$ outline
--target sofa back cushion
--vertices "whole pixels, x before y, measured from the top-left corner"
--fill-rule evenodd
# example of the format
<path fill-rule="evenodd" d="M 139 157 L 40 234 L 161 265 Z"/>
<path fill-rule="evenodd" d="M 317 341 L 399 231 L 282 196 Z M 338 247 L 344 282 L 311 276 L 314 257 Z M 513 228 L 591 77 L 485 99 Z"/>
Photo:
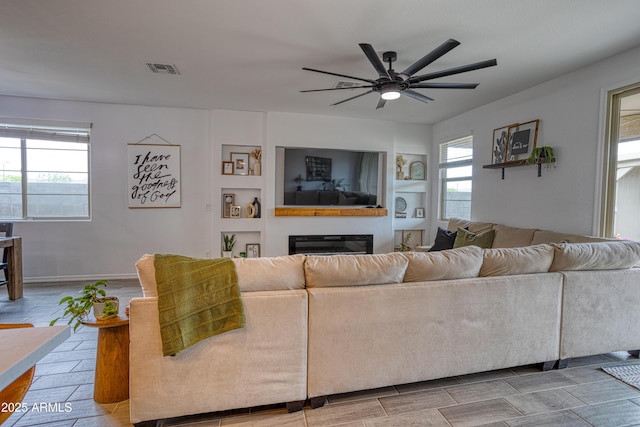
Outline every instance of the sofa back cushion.
<path fill-rule="evenodd" d="M 304 264 L 305 256 L 300 254 L 274 257 L 244 258 L 233 258 L 235 264 L 238 277 L 238 283 L 242 292 L 273 290 L 304 289 L 305 287 Z"/>
<path fill-rule="evenodd" d="M 479 275 L 483 277 L 490 276 L 503 276 L 521 274 L 539 273 L 548 272 L 554 257 L 554 248 L 550 245 L 542 244 L 533 246 L 510 248 L 497 248 L 485 249 L 483 252 L 483 261 Z"/>
<path fill-rule="evenodd" d="M 532 245 L 545 243 L 549 244 L 554 243 L 585 243 L 592 242 L 615 241 L 612 239 L 608 239 L 599 237 L 583 235 L 562 233 L 553 231 L 543 230 L 536 230 L 531 243 Z"/>
<path fill-rule="evenodd" d="M 370 285 L 396 283 L 402 283 L 409 260 L 401 253 L 390 253 L 386 254 L 348 255 L 314 256 L 307 256 L 304 265 L 306 284 L 308 288 L 319 287 L 337 287 Z"/>
<path fill-rule="evenodd" d="M 523 247 L 531 245 L 536 229 L 514 227 L 498 224 L 494 224 L 495 235 L 492 247 L 495 248 L 504 248 Z"/>
<path fill-rule="evenodd" d="M 640 261 L 640 243 L 632 241 L 612 241 L 610 242 L 572 243 L 567 243 L 553 244 L 554 250 L 554 259 L 549 271 L 594 270 L 610 270 L 631 268 Z"/>
<path fill-rule="evenodd" d="M 404 252 L 404 255 L 408 258 L 409 262 L 404 278 L 404 282 L 413 282 L 456 279 L 461 279 L 478 277 L 479 272 L 482 265 L 482 249 L 476 246 L 468 246 L 455 249 L 432 252 Z"/>
<path fill-rule="evenodd" d="M 238 280 L 238 284 L 242 292 L 273 290 L 304 289 L 305 285 L 304 271 L 303 267 L 305 255 L 292 255 L 291 256 L 252 258 L 247 259 L 241 258 L 234 258 Z M 135 263 L 144 297 L 158 297 L 155 275 L 154 255 L 145 254 Z"/>

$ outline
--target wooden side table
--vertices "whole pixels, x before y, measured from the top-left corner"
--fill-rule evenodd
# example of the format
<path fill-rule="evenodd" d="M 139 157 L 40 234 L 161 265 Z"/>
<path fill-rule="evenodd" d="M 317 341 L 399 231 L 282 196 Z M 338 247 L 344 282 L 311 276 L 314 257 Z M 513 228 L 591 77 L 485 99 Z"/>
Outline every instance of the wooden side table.
<path fill-rule="evenodd" d="M 92 316 L 81 322 L 86 326 L 99 328 L 98 336 L 94 390 L 94 400 L 99 403 L 114 403 L 129 399 L 129 318 L 123 315 L 111 319 L 99 321 Z"/>

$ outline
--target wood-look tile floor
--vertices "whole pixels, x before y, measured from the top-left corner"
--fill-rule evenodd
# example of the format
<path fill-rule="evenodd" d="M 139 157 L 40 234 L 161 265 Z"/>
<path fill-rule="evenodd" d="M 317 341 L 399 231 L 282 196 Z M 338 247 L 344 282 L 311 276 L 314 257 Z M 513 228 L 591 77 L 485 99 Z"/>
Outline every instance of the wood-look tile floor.
<path fill-rule="evenodd" d="M 331 396 L 324 407 L 288 414 L 283 406 L 244 409 L 222 413 L 203 414 L 166 420 L 165 426 L 207 426 L 302 427 L 331 426 L 354 427 L 461 426 L 605 426 L 609 427 L 640 426 L 640 391 L 626 385 L 600 370 L 601 365 L 621 362 L 638 363 L 625 352 L 573 359 L 567 369 L 541 372 L 539 366 L 526 366 L 468 375 Z M 64 343 L 38 363 L 33 384 L 25 399 L 29 411 L 13 414 L 2 427 L 15 427 L 43 425 L 56 427 L 129 426 L 129 401 L 112 404 L 97 404 L 92 400 L 97 332 L 96 328 L 82 327 Z M 59 312 L 58 302 L 61 297 L 78 291 L 84 283 L 25 284 L 25 298 L 9 302 L 5 289 L 0 287 L 0 323 L 29 322 L 37 326 L 46 326 Z M 124 299 L 142 295 L 137 280 L 111 280 L 107 291 Z"/>

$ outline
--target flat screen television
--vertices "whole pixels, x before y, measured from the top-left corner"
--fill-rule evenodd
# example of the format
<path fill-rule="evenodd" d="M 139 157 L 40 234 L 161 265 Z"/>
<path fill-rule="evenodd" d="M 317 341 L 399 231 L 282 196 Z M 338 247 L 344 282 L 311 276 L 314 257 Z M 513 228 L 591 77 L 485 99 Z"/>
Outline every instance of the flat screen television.
<path fill-rule="evenodd" d="M 383 152 L 331 149 L 280 147 L 278 155 L 283 172 L 282 181 L 283 205 L 302 206 L 370 206 L 374 207 L 380 205 L 379 192 L 381 185 Z"/>

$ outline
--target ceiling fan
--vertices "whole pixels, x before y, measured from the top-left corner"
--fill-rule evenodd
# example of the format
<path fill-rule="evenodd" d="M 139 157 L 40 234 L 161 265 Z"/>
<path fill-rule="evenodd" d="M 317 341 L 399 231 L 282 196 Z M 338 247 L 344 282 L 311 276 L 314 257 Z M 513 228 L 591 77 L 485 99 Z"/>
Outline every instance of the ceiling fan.
<path fill-rule="evenodd" d="M 421 83 L 425 81 L 498 65 L 496 59 L 488 60 L 422 75 L 414 76 L 419 71 L 459 45 L 461 43 L 453 39 L 449 39 L 400 73 L 395 72 L 392 68 L 392 64 L 397 58 L 396 52 L 392 51 L 383 52 L 382 62 L 370 44 L 361 43 L 359 45 L 378 74 L 378 78 L 374 80 L 303 67 L 304 70 L 331 75 L 364 82 L 369 84 L 367 85 L 308 90 L 303 90 L 299 92 L 313 92 L 352 89 L 368 88 L 368 91 L 332 104 L 337 105 L 355 99 L 373 92 L 380 93 L 377 109 L 384 107 L 386 101 L 396 99 L 404 95 L 419 101 L 427 103 L 433 99 L 413 90 L 417 89 L 474 89 L 479 85 L 475 83 Z M 386 70 L 383 61 L 390 65 Z"/>

